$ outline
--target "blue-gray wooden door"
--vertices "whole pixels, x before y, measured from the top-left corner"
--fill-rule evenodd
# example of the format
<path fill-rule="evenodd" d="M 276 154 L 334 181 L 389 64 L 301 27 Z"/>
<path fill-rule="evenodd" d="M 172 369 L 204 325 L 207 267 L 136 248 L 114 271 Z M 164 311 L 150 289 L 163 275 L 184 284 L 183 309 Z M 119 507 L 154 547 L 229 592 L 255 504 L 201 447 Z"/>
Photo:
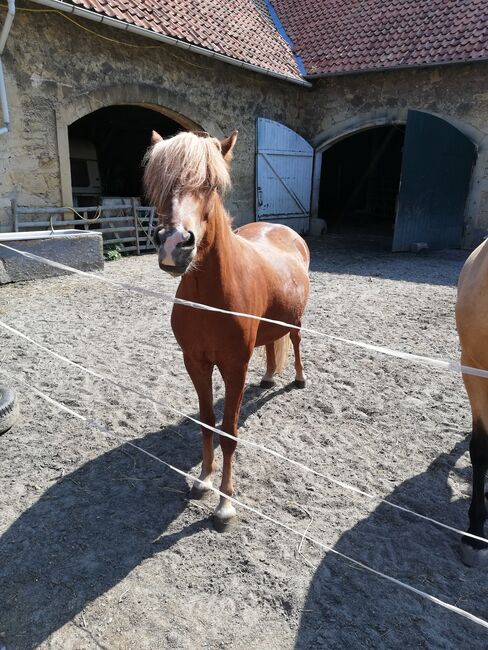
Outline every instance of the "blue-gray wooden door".
<path fill-rule="evenodd" d="M 477 153 L 475 144 L 455 127 L 441 118 L 420 111 L 410 110 L 408 115 L 404 146 L 400 186 L 393 244 L 393 251 L 408 251 L 416 243 L 427 243 L 430 249 L 460 248 L 463 234 L 466 202 L 470 186 L 471 176 Z"/>
<path fill-rule="evenodd" d="M 314 151 L 311 145 L 301 136 L 281 123 L 260 117 L 257 121 L 256 192 L 257 220 L 270 221 L 288 225 L 300 233 L 305 233 L 309 230 Z"/>

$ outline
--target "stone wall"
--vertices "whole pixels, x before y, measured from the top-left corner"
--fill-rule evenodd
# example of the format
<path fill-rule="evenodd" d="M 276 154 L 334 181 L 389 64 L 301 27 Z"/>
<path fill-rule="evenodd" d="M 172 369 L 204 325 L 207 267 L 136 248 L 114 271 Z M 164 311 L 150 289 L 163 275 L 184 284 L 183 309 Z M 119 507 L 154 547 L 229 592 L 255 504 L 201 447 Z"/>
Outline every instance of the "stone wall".
<path fill-rule="evenodd" d="M 317 82 L 312 93 L 306 94 L 306 101 L 300 115 L 303 132 L 319 152 L 345 136 L 371 126 L 389 124 L 405 124 L 409 108 L 426 111 L 449 121 L 477 144 L 478 158 L 473 174 L 471 190 L 467 201 L 465 245 L 469 247 L 476 245 L 488 230 L 488 62 L 472 64 L 460 64 L 440 66 L 433 68 L 402 70 L 327 78 Z"/>
<path fill-rule="evenodd" d="M 77 26 L 59 14 L 45 12 L 41 6 L 25 2 L 19 6 L 3 59 L 6 74 L 11 114 L 11 132 L 0 138 L 0 229 L 11 229 L 10 199 L 16 197 L 20 205 L 39 206 L 67 204 L 70 194 L 67 125 L 100 107 L 125 103 L 149 106 L 176 118 L 184 126 L 197 126 L 219 136 L 237 128 L 240 134 L 234 160 L 234 189 L 227 202 L 237 225 L 254 219 L 255 127 L 257 117 L 267 117 L 283 123 L 309 139 L 319 150 L 347 134 L 375 124 L 404 123 L 409 107 L 425 110 L 450 120 L 474 139 L 480 150 L 468 204 L 466 245 L 473 243 L 488 226 L 488 63 L 453 65 L 420 70 L 404 70 L 333 77 L 319 81 L 310 89 L 243 70 L 233 66 L 77 18 L 79 25 L 106 38 L 138 46 L 131 47 L 103 39 Z M 32 13 L 21 8 L 35 9 Z"/>
<path fill-rule="evenodd" d="M 102 39 L 74 25 L 60 14 L 42 12 L 24 12 L 21 8 L 42 9 L 39 5 L 23 3 L 18 9 L 3 58 L 7 84 L 11 117 L 11 132 L 0 138 L 0 227 L 5 230 L 11 229 L 10 199 L 16 196 L 19 205 L 32 206 L 64 205 L 70 199 L 67 125 L 96 109 L 120 103 L 142 104 L 165 112 L 185 126 L 196 126 L 221 137 L 237 127 L 239 133 L 234 170 L 234 189 L 228 203 L 237 224 L 254 219 L 254 177 L 255 121 L 258 116 L 270 117 L 298 129 L 299 87 L 147 39 L 76 18 L 81 25 L 108 38 L 140 46 L 130 47 Z"/>

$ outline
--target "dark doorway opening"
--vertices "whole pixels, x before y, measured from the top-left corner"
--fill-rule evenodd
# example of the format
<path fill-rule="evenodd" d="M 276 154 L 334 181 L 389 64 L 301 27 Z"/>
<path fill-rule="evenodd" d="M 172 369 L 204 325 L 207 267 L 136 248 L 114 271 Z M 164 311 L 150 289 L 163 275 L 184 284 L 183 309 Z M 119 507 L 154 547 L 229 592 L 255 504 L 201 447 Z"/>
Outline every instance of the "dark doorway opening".
<path fill-rule="evenodd" d="M 327 233 L 356 236 L 377 236 L 392 239 L 394 231 L 397 199 L 399 190 L 405 127 L 401 126 L 386 126 L 373 128 L 350 136 L 332 146 L 323 153 L 322 162 L 319 201 L 319 216 L 327 222 Z"/>
<path fill-rule="evenodd" d="M 142 160 L 147 149 L 150 145 L 151 131 L 156 130 L 163 138 L 184 130 L 179 123 L 152 109 L 136 106 L 117 105 L 98 110 L 74 122 L 68 129 L 69 137 L 73 200 L 75 206 L 92 206 L 100 204 L 102 197 L 142 197 Z"/>

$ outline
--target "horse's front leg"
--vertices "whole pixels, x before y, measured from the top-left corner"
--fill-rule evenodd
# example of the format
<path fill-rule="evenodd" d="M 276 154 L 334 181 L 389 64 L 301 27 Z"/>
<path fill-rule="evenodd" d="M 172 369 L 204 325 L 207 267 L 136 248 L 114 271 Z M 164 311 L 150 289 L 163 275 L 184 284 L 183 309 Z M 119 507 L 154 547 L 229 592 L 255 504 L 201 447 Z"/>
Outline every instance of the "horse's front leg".
<path fill-rule="evenodd" d="M 198 396 L 201 422 L 210 426 L 215 427 L 215 416 L 213 408 L 213 398 L 212 379 L 213 365 L 208 362 L 194 359 L 185 355 L 184 359 L 186 368 L 193 383 Z M 190 492 L 190 498 L 199 499 L 206 495 L 212 486 L 212 476 L 215 469 L 213 438 L 213 431 L 201 426 L 203 449 L 202 467 L 198 483 L 196 480 Z"/>
<path fill-rule="evenodd" d="M 232 469 L 233 456 L 237 445 L 238 421 L 244 389 L 248 362 L 225 368 L 220 367 L 225 385 L 225 398 L 224 415 L 222 425 L 222 430 L 237 439 L 234 440 L 220 435 L 220 444 L 223 455 L 223 470 L 220 491 L 226 495 L 232 496 L 234 492 L 233 488 Z M 219 504 L 215 511 L 213 520 L 215 529 L 219 532 L 223 532 L 236 523 L 236 511 L 231 501 L 226 496 L 221 496 Z"/>

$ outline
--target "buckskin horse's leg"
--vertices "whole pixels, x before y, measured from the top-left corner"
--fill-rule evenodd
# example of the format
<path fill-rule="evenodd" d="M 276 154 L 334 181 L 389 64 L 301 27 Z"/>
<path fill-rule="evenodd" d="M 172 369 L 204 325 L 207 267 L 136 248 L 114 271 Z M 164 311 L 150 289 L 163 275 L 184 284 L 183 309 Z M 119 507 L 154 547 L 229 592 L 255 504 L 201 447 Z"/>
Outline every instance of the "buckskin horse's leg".
<path fill-rule="evenodd" d="M 193 383 L 199 399 L 200 421 L 205 424 L 215 427 L 215 416 L 213 408 L 213 400 L 212 379 L 213 365 L 207 362 L 197 361 L 185 355 L 184 359 L 187 370 Z M 195 499 L 199 499 L 207 494 L 212 486 L 212 476 L 215 469 L 213 438 L 213 432 L 203 427 L 202 428 L 202 436 L 203 450 L 202 467 L 199 479 L 203 484 L 195 481 L 190 492 L 190 498 Z"/>
<path fill-rule="evenodd" d="M 484 526 L 487 515 L 485 499 L 485 479 L 488 466 L 488 434 L 481 422 L 474 421 L 470 446 L 470 453 L 473 474 L 472 483 L 472 498 L 469 510 L 469 525 L 468 532 L 484 538 Z M 485 565 L 488 561 L 488 544 L 484 542 L 467 537 L 463 537 L 462 544 L 462 559 L 469 566 Z"/>
<path fill-rule="evenodd" d="M 225 384 L 225 398 L 224 415 L 221 429 L 237 438 L 238 430 L 238 421 L 243 395 L 248 362 L 232 368 L 220 368 Z M 234 452 L 238 441 L 220 436 L 220 443 L 223 455 L 223 471 L 220 489 L 225 495 L 233 496 L 232 464 Z M 236 511 L 231 501 L 221 495 L 219 504 L 214 513 L 213 521 L 215 529 L 219 532 L 224 532 L 236 523 Z"/>
<path fill-rule="evenodd" d="M 294 329 L 290 331 L 290 337 L 293 347 L 294 351 L 295 365 L 295 374 L 296 372 L 294 383 L 297 388 L 304 388 L 306 384 L 306 379 L 300 353 L 301 331 Z M 301 323 L 297 324 L 300 325 Z"/>
<path fill-rule="evenodd" d="M 463 378 L 470 401 L 473 418 L 472 436 L 470 443 L 470 455 L 472 466 L 472 497 L 469 512 L 469 525 L 468 532 L 481 537 L 485 537 L 484 526 L 487 515 L 485 499 L 485 479 L 488 466 L 488 433 L 486 425 L 488 421 L 488 385 L 486 379 L 464 374 Z M 465 536 L 462 540 L 461 551 L 463 562 L 470 566 L 486 565 L 488 561 L 488 544 L 480 540 L 476 540 Z M 477 365 L 472 359 L 463 354 L 461 360 L 464 365 Z"/>

